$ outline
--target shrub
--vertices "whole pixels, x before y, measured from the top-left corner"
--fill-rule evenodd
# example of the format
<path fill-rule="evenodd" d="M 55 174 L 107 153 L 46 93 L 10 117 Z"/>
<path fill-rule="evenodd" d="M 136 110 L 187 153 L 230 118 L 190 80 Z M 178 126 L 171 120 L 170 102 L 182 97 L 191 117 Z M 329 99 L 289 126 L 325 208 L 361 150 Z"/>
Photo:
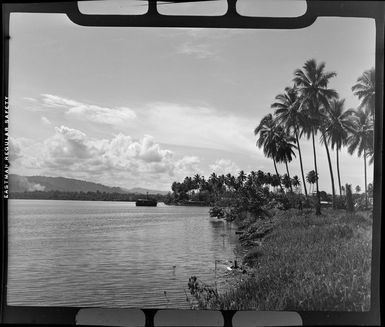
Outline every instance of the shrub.
<path fill-rule="evenodd" d="M 294 208 L 297 209 L 308 208 L 311 206 L 308 199 L 303 195 L 301 194 L 289 193 L 283 194 L 285 193 L 272 193 L 270 199 L 266 205 L 264 206 L 268 210 L 275 209 L 286 210 Z"/>
<path fill-rule="evenodd" d="M 356 210 L 361 210 L 372 209 L 372 206 L 368 200 L 367 206 L 366 203 L 366 199 L 365 194 L 361 194 L 355 198 L 354 201 L 354 206 Z"/>
<path fill-rule="evenodd" d="M 209 307 L 210 303 L 218 299 L 218 293 L 216 289 L 202 282 L 199 282 L 196 276 L 191 276 L 189 279 L 188 283 L 188 287 L 191 295 L 197 300 L 198 304 L 198 308 L 199 308 L 203 309 Z"/>
<path fill-rule="evenodd" d="M 217 217 L 218 219 L 223 218 L 224 218 L 225 214 L 223 208 L 216 206 L 215 205 L 212 209 L 211 207 L 209 211 L 210 217 Z"/>
<path fill-rule="evenodd" d="M 337 209 L 346 209 L 346 196 L 343 195 L 343 196 L 336 197 L 335 201 L 335 205 Z"/>

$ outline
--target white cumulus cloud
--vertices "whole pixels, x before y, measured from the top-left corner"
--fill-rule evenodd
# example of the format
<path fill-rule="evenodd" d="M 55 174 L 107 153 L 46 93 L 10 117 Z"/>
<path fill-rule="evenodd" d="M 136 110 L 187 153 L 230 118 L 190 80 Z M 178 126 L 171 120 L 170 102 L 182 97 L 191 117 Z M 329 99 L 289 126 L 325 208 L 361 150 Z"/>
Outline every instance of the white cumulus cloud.
<path fill-rule="evenodd" d="M 36 143 L 34 147 L 40 151 L 38 156 L 30 150 L 20 165 L 24 168 L 35 169 L 35 174 L 79 178 L 95 182 L 124 187 L 145 186 L 159 187 L 166 190 L 174 180 L 178 180 L 197 171 L 200 160 L 195 156 L 186 156 L 178 159 L 173 152 L 164 148 L 150 135 L 145 135 L 139 139 L 135 139 L 130 136 L 120 133 L 109 139 L 103 139 L 91 138 L 82 131 L 65 126 L 61 126 L 54 129 L 55 133 L 40 144 Z"/>

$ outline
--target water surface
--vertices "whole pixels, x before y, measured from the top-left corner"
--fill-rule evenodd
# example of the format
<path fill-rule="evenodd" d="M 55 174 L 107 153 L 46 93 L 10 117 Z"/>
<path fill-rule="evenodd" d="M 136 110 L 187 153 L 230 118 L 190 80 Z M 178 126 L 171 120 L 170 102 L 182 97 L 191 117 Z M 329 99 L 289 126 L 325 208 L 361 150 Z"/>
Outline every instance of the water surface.
<path fill-rule="evenodd" d="M 55 200 L 15 200 L 9 200 L 9 230 L 8 305 L 61 306 L 143 307 L 160 307 L 185 308 L 189 307 L 185 293 L 189 294 L 187 286 L 188 278 L 194 274 L 207 283 L 215 283 L 215 261 L 231 260 L 235 258 L 234 250 L 238 244 L 233 225 L 209 216 L 207 207 L 195 207 L 167 206 L 161 203 L 156 207 L 136 207 L 134 202 L 71 201 Z M 225 265 L 217 262 L 217 282 L 226 270 Z"/>

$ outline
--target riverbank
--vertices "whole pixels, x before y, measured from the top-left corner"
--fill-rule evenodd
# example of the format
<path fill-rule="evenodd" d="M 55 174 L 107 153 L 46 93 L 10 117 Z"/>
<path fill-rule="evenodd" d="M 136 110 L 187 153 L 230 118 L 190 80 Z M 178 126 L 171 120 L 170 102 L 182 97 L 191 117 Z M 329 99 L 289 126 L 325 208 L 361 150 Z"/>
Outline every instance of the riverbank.
<path fill-rule="evenodd" d="M 361 212 L 350 214 L 343 210 L 323 209 L 323 216 L 315 216 L 312 210 L 291 210 L 284 211 L 277 210 L 272 216 L 262 220 L 250 222 L 242 228 L 243 234 L 240 235 L 240 242 L 247 252 L 243 259 L 242 267 L 228 277 L 232 288 L 226 292 L 212 298 L 203 305 L 208 309 L 245 310 L 291 310 L 318 311 L 322 310 L 339 311 L 369 311 L 370 295 L 372 227 L 372 215 L 368 212 Z"/>

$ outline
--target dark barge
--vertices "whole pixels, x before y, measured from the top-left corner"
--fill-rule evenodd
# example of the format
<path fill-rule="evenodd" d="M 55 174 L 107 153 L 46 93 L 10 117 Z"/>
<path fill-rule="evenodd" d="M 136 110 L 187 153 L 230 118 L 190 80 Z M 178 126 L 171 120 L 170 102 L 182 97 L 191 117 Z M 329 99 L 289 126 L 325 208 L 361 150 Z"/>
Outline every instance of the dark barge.
<path fill-rule="evenodd" d="M 148 193 L 147 191 L 146 199 L 138 199 L 136 202 L 136 206 L 145 206 L 156 207 L 157 205 L 157 200 L 153 199 L 149 199 L 148 197 Z"/>

